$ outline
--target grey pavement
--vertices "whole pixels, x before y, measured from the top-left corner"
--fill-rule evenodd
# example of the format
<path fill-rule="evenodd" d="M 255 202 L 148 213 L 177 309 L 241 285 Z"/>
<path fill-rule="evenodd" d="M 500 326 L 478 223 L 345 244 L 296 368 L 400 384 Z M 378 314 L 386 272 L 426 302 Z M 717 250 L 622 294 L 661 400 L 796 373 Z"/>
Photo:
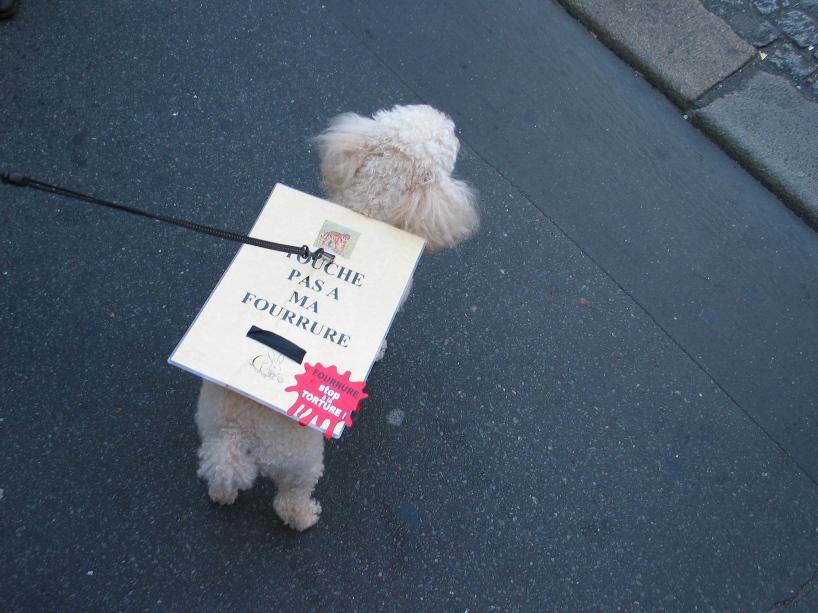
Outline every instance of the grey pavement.
<path fill-rule="evenodd" d="M 700 129 L 724 149 L 811 226 L 818 230 L 818 2 L 812 0 L 627 0 L 559 0 L 609 46 L 675 102 Z"/>
<path fill-rule="evenodd" d="M 212 504 L 196 475 L 195 378 L 165 362 L 236 251 L 232 244 L 129 216 L 10 187 L 0 187 L 0 568 L 1 611 L 818 611 L 818 376 L 818 235 L 725 151 L 732 126 L 762 126 L 751 101 L 773 92 L 773 105 L 799 116 L 815 103 L 784 74 L 767 70 L 746 39 L 730 33 L 720 16 L 691 7 L 690 17 L 733 41 L 732 64 L 712 58 L 707 79 L 678 77 L 688 101 L 614 55 L 601 28 L 586 29 L 556 1 L 329 0 L 322 2 L 43 3 L 23 0 L 17 17 L 0 25 L 0 166 L 146 209 L 246 232 L 276 181 L 319 195 L 318 162 L 308 140 L 340 111 L 367 113 L 398 103 L 428 102 L 454 117 L 463 146 L 456 173 L 479 189 L 484 225 L 473 241 L 421 261 L 411 296 L 389 335 L 389 352 L 369 376 L 367 400 L 351 429 L 327 446 L 325 474 L 315 493 L 325 509 L 318 526 L 301 535 L 283 528 L 272 509 L 273 486 L 262 481 L 227 508 Z M 792 164 L 768 165 L 785 183 Z"/>

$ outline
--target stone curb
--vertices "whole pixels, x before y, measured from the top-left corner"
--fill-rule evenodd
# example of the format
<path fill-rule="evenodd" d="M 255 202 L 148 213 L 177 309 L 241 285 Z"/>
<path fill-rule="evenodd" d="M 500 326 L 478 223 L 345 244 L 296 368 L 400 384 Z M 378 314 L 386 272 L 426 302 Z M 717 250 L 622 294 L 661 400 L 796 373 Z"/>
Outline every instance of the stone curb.
<path fill-rule="evenodd" d="M 812 227 L 818 230 L 818 106 L 802 97 L 784 78 L 759 71 L 740 89 L 715 100 L 703 108 L 692 113 L 692 122 L 729 153 Z"/>
<path fill-rule="evenodd" d="M 760 71 L 766 67 L 754 46 L 747 43 L 722 19 L 709 11 L 697 0 L 559 0 L 566 10 L 588 28 L 607 46 L 632 66 L 690 116 L 693 123 L 777 196 L 814 229 L 818 227 L 818 105 L 800 94 L 787 79 Z"/>
<path fill-rule="evenodd" d="M 604 43 L 648 78 L 659 89 L 685 110 L 708 91 L 745 65 L 755 56 L 755 48 L 743 41 L 723 20 L 706 10 L 698 0 L 675 0 L 669 3 L 658 0 L 560 0 L 567 10 L 595 33 Z"/>

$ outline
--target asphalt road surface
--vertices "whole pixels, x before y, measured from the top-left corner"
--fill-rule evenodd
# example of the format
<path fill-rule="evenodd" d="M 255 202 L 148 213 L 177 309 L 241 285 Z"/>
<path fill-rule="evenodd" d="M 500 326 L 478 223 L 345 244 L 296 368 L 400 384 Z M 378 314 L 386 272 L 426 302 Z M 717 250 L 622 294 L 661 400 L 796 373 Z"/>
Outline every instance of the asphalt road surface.
<path fill-rule="evenodd" d="M 0 167 L 168 215 L 247 232 L 276 181 L 320 195 L 317 155 L 308 140 L 339 112 L 369 113 L 399 103 L 430 103 L 453 116 L 463 145 L 456 173 L 479 189 L 483 226 L 473 241 L 421 261 L 412 295 L 391 329 L 387 357 L 372 370 L 363 409 L 341 440 L 327 444 L 325 475 L 315 491 L 324 508 L 320 524 L 302 535 L 283 528 L 272 509 L 273 485 L 262 480 L 230 507 L 214 506 L 196 475 L 195 378 L 165 362 L 235 253 L 236 245 L 131 216 L 12 187 L 0 187 L 0 567 L 0 609 L 14 611 L 749 611 L 818 609 L 818 487 L 816 400 L 818 396 L 818 237 L 686 121 L 680 112 L 552 1 L 490 2 L 277 2 L 47 3 L 23 0 L 18 16 L 0 25 Z"/>

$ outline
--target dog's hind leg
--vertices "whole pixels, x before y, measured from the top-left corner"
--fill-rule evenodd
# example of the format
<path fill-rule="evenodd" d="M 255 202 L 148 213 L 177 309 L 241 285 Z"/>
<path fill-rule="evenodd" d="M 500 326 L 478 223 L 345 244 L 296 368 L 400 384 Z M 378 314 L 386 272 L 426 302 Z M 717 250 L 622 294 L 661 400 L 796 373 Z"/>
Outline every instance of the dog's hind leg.
<path fill-rule="evenodd" d="M 297 475 L 298 480 L 276 480 L 278 491 L 273 503 L 274 509 L 284 523 L 295 530 L 302 531 L 311 527 L 318 522 L 321 511 L 321 505 L 310 496 L 322 473 L 322 467 Z"/>
<path fill-rule="evenodd" d="M 209 496 L 215 502 L 222 504 L 230 504 L 234 502 L 239 490 L 250 488 L 258 473 L 258 469 L 255 461 L 249 453 L 248 445 L 237 430 L 225 429 L 219 432 L 217 436 L 204 439 L 198 453 L 200 461 L 198 476 L 205 479 L 209 486 Z"/>
<path fill-rule="evenodd" d="M 296 530 L 303 531 L 313 526 L 319 519 L 321 505 L 312 498 L 312 492 L 323 473 L 324 467 L 323 461 L 324 437 L 322 433 L 309 427 L 300 426 L 296 421 L 287 418 L 287 422 L 281 425 L 280 433 L 284 435 L 279 440 L 279 445 L 275 450 L 275 460 L 262 468 L 262 473 L 272 478 L 277 487 L 277 494 L 273 503 L 274 510 L 285 524 Z"/>

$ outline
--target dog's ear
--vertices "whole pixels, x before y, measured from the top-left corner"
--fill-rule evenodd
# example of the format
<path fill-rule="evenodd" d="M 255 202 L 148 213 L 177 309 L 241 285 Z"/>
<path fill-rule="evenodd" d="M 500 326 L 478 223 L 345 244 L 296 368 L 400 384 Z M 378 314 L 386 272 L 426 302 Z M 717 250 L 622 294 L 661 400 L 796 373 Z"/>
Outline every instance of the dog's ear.
<path fill-rule="evenodd" d="M 479 228 L 479 217 L 476 194 L 467 183 L 448 177 L 439 177 L 434 181 L 420 185 L 407 193 L 401 202 L 397 217 L 399 226 L 409 232 L 427 239 L 425 253 L 433 253 L 446 248 L 452 247 L 469 238 Z"/>
<path fill-rule="evenodd" d="M 347 187 L 366 158 L 374 124 L 374 120 L 352 113 L 347 113 L 334 118 L 327 130 L 313 139 L 318 147 L 321 163 L 322 187 L 330 199 Z"/>

